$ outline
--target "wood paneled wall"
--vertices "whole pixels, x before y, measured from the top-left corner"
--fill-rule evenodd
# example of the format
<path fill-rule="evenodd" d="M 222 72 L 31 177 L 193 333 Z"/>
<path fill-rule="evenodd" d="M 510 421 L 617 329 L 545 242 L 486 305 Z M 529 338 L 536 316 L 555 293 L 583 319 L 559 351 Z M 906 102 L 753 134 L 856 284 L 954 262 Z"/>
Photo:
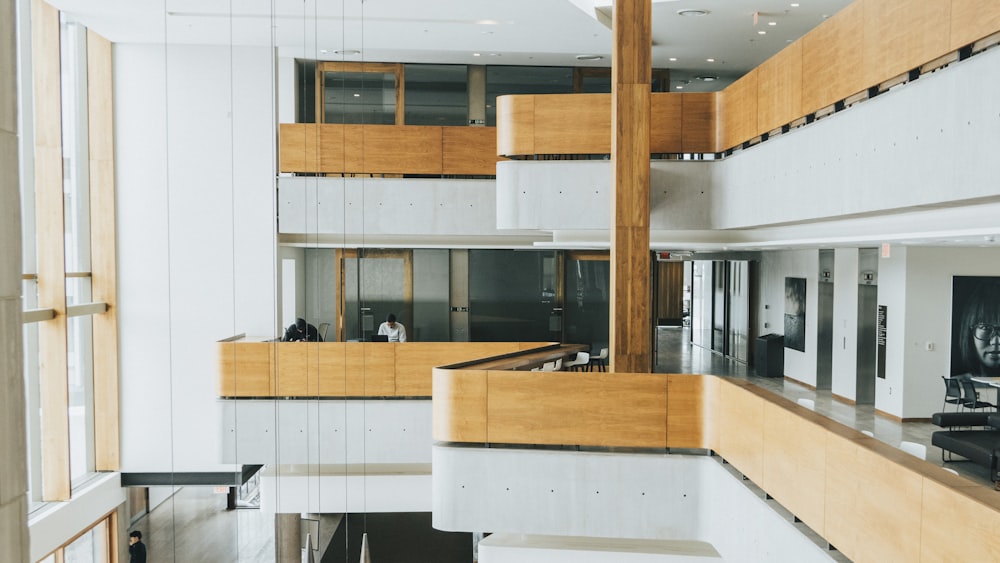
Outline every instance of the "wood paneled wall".
<path fill-rule="evenodd" d="M 432 367 L 550 346 L 551 343 L 506 342 L 455 343 L 447 342 L 368 343 L 356 342 L 286 343 L 236 340 L 217 343 L 217 390 L 220 397 L 365 397 L 399 396 L 404 397 L 426 397 L 432 394 Z"/>
<path fill-rule="evenodd" d="M 450 442 L 712 449 L 850 559 L 857 561 L 994 561 L 1000 557 L 1000 496 L 988 487 L 971 482 L 744 381 L 712 376 L 616 373 L 543 373 L 477 370 L 472 366 L 467 370 L 434 369 L 433 439 Z"/>
<path fill-rule="evenodd" d="M 474 127 L 314 124 L 281 124 L 279 131 L 279 172 L 301 173 L 356 174 L 496 175 L 495 162 L 506 159 L 497 156 L 495 128 Z"/>

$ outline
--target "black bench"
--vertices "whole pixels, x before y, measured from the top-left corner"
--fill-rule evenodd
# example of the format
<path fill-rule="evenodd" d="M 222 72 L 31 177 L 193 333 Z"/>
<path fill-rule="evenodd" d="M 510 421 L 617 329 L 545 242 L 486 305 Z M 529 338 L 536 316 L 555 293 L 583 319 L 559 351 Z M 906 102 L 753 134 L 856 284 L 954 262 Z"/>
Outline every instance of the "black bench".
<path fill-rule="evenodd" d="M 948 428 L 980 426 L 988 429 L 947 430 L 932 433 L 932 445 L 942 448 L 942 460 L 945 451 L 956 454 L 988 469 L 992 481 L 1000 483 L 1000 423 L 1000 415 L 976 412 L 965 412 L 963 413 L 935 413 L 932 417 L 932 422 L 936 425 Z"/>

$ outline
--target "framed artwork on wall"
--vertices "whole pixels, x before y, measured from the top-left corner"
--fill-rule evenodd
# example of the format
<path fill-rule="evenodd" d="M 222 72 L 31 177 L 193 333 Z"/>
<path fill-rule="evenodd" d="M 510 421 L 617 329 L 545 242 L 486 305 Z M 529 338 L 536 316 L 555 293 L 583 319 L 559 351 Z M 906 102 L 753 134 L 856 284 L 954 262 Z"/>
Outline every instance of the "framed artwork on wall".
<path fill-rule="evenodd" d="M 785 282 L 784 336 L 784 346 L 801 352 L 805 352 L 806 301 L 806 279 L 786 277 Z"/>
<path fill-rule="evenodd" d="M 984 376 L 995 377 L 1000 376 L 1000 277 L 972 276 L 953 276 L 952 308 L 951 376 Z"/>

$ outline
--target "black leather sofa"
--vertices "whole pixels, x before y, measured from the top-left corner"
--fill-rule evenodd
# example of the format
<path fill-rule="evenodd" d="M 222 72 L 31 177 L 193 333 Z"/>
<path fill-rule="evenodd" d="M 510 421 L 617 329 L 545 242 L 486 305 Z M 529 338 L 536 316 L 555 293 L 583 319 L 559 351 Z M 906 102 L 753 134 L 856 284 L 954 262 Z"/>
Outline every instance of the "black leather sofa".
<path fill-rule="evenodd" d="M 988 469 L 991 480 L 1000 487 L 1000 414 L 984 412 L 954 412 L 952 413 L 936 413 L 931 417 L 934 424 L 948 429 L 932 433 L 932 445 L 942 448 L 942 459 L 945 452 L 956 454 Z"/>

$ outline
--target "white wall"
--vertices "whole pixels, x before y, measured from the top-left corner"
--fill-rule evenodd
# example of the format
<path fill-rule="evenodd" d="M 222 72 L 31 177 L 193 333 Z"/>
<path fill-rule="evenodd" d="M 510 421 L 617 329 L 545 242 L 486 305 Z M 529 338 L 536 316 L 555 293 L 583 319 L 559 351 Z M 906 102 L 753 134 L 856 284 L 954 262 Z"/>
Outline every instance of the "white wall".
<path fill-rule="evenodd" d="M 875 378 L 875 409 L 899 417 L 903 417 L 903 392 L 907 370 L 905 363 L 905 350 L 906 332 L 909 328 L 906 309 L 908 286 L 907 265 L 908 247 L 893 247 L 889 258 L 880 258 L 878 262 L 878 305 L 886 307 L 886 357 L 885 378 Z"/>
<path fill-rule="evenodd" d="M 817 279 L 819 267 L 819 250 L 797 250 L 766 252 L 762 253 L 760 272 L 761 291 L 758 315 L 758 334 L 774 333 L 784 335 L 785 277 L 806 278 L 806 320 L 805 351 L 801 352 L 788 348 L 784 348 L 784 375 L 815 387 L 817 354 L 816 346 L 817 330 Z M 835 301 L 835 318 L 837 318 L 836 305 Z M 768 327 L 764 328 L 764 323 L 768 323 Z"/>
<path fill-rule="evenodd" d="M 932 413 L 940 410 L 944 388 L 940 378 L 950 373 L 952 302 L 952 285 L 954 276 L 1000 276 L 1000 248 L 975 248 L 913 247 L 906 250 L 905 322 L 898 349 L 894 351 L 903 372 L 903 388 L 899 390 L 900 411 L 892 413 L 905 418 L 929 418 Z M 888 330 L 891 335 L 894 327 L 892 312 L 890 308 Z M 882 280 L 878 299 L 882 300 Z M 933 350 L 927 350 L 927 343 L 933 344 Z M 880 265 L 880 278 L 882 266 L 887 260 L 883 259 Z"/>
<path fill-rule="evenodd" d="M 858 290 L 858 248 L 840 248 L 835 250 L 834 282 L 833 348 L 832 353 L 832 382 L 831 393 L 850 400 L 856 400 L 857 352 L 857 312 Z"/>
<path fill-rule="evenodd" d="M 124 471 L 188 471 L 215 467 L 221 460 L 218 441 L 221 412 L 216 401 L 214 341 L 239 332 L 268 335 L 276 331 L 276 266 L 274 182 L 273 58 L 271 49 L 186 46 L 158 46 L 114 45 L 118 203 L 119 302 L 122 423 L 122 467 Z"/>

